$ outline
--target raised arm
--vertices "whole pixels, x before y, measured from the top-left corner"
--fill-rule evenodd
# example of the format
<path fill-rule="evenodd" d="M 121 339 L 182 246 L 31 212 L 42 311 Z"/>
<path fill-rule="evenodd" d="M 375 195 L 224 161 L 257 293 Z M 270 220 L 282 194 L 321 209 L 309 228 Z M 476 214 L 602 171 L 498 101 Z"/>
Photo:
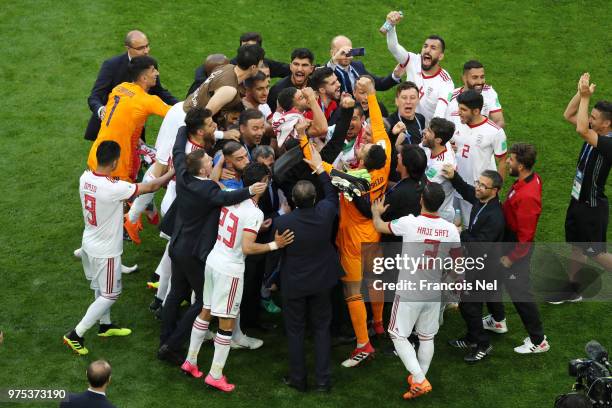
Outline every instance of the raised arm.
<path fill-rule="evenodd" d="M 342 150 L 347 133 L 350 126 L 350 122 L 354 112 L 355 100 L 348 94 L 344 94 L 341 99 L 340 106 L 340 115 L 331 138 L 321 150 L 320 153 L 323 160 L 324 161 L 331 163 L 336 159 Z"/>
<path fill-rule="evenodd" d="M 572 97 L 566 108 L 564 112 L 564 117 L 570 124 L 577 125 L 576 117 L 580 100 L 580 94 L 579 90 L 580 86 L 580 82 L 585 74 L 583 74 L 579 80 L 576 94 Z"/>
<path fill-rule="evenodd" d="M 396 23 L 397 24 L 401 21 L 402 17 L 397 11 L 391 11 L 387 16 L 387 20 L 392 23 L 392 27 L 388 30 L 386 36 L 388 49 L 394 57 L 399 64 L 406 65 L 408 61 L 409 57 L 409 53 L 404 47 L 399 44 L 395 27 Z"/>
<path fill-rule="evenodd" d="M 586 73 L 580 78 L 579 87 L 580 100 L 578 110 L 576 117 L 576 130 L 585 141 L 592 146 L 597 147 L 598 137 L 597 133 L 594 130 L 590 129 L 589 122 L 589 104 L 591 95 L 594 93 L 596 85 L 589 82 L 590 78 L 590 74 Z"/>
<path fill-rule="evenodd" d="M 185 175 L 186 171 L 185 154 L 185 148 L 187 141 L 187 131 L 185 126 L 181 126 L 178 130 L 172 152 L 172 157 L 173 165 L 175 169 L 177 176 L 181 178 Z"/>

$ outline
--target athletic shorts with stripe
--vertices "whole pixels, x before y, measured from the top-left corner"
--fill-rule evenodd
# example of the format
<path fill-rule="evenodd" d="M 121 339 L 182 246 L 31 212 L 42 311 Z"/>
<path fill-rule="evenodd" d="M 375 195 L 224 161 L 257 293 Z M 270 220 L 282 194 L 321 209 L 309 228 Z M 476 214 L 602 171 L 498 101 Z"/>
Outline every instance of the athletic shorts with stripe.
<path fill-rule="evenodd" d="M 239 312 L 243 289 L 244 279 L 239 277 L 230 276 L 219 272 L 214 268 L 207 264 L 205 268 L 205 278 L 203 298 L 203 305 L 205 309 L 210 309 L 213 316 L 225 318 L 236 318 Z"/>
<path fill-rule="evenodd" d="M 403 299 L 396 295 L 394 300 L 389 322 L 388 332 L 392 335 L 403 337 L 409 337 L 414 329 L 421 338 L 429 338 L 434 336 L 438 333 L 439 325 L 440 302 L 424 302 L 410 301 Z"/>
<path fill-rule="evenodd" d="M 110 258 L 97 258 L 89 256 L 84 249 L 82 250 L 81 257 L 86 279 L 90 281 L 90 288 L 93 290 L 99 290 L 102 296 L 109 299 L 116 300 L 122 291 L 121 272 L 121 256 Z"/>

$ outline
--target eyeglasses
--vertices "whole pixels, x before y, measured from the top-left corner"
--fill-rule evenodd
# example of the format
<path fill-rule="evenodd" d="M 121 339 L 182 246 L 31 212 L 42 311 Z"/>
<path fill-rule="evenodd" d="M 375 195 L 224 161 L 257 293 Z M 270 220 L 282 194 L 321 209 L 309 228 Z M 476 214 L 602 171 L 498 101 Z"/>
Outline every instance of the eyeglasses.
<path fill-rule="evenodd" d="M 475 188 L 481 188 L 487 190 L 496 188 L 494 187 L 489 187 L 479 181 L 475 181 Z"/>
<path fill-rule="evenodd" d="M 148 43 L 142 46 L 137 47 L 133 47 L 128 45 L 128 48 L 134 49 L 140 51 L 147 49 L 145 48 L 150 48 L 150 43 Z"/>

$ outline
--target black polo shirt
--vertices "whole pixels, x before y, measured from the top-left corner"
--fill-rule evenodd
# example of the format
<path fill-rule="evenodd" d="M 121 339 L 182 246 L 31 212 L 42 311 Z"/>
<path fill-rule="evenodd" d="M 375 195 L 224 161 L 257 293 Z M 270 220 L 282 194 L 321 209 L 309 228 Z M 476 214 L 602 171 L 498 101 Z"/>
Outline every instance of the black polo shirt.
<path fill-rule="evenodd" d="M 612 131 L 605 135 L 598 135 L 598 142 L 596 147 L 584 142 L 578 158 L 577 167 L 577 173 L 582 171 L 583 177 L 578 201 L 588 204 L 591 207 L 595 207 L 606 200 L 605 189 L 606 182 L 612 166 Z"/>

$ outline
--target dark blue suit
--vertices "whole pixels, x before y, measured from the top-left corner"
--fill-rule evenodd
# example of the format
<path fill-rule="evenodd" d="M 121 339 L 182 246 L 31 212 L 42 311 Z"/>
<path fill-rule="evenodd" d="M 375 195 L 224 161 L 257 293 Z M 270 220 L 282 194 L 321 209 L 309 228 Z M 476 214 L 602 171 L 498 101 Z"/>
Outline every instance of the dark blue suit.
<path fill-rule="evenodd" d="M 295 234 L 294 242 L 282 250 L 280 273 L 283 310 L 289 346 L 290 379 L 293 384 L 306 385 L 306 371 L 304 353 L 304 334 L 306 322 L 306 315 L 310 317 L 315 342 L 316 378 L 318 385 L 329 385 L 331 372 L 330 366 L 331 344 L 330 326 L 332 313 L 330 292 L 343 274 L 337 253 L 332 243 L 334 220 L 338 214 L 339 199 L 327 172 L 318 176 L 324 191 L 324 198 L 318 202 L 314 208 L 297 208 L 290 213 L 274 219 L 274 229 L 282 232 L 290 228 Z"/>
<path fill-rule="evenodd" d="M 115 406 L 103 395 L 88 390 L 84 392 L 77 394 L 69 394 L 65 401 L 60 402 L 60 408 L 115 408 Z"/>
<path fill-rule="evenodd" d="M 103 62 L 88 99 L 88 103 L 89 107 L 92 112 L 85 134 L 85 139 L 92 141 L 96 139 L 99 131 L 101 122 L 98 116 L 98 111 L 101 107 L 106 106 L 108 96 L 114 87 L 123 82 L 129 82 L 128 69 L 129 59 L 126 51 L 126 53 L 113 57 Z M 159 96 L 167 105 L 173 105 L 179 101 L 167 90 L 161 86 L 159 76 L 156 83 L 149 91 L 149 94 Z"/>
<path fill-rule="evenodd" d="M 385 91 L 393 87 L 398 84 L 398 81 L 394 80 L 391 73 L 384 77 L 379 77 L 369 73 L 361 61 L 352 61 L 349 70 L 357 77 L 364 75 L 369 75 L 374 79 L 374 83 L 376 91 Z M 348 77 L 348 73 L 338 65 L 337 65 L 334 71 L 341 85 L 342 92 L 347 92 L 353 95 L 353 89 Z"/>

